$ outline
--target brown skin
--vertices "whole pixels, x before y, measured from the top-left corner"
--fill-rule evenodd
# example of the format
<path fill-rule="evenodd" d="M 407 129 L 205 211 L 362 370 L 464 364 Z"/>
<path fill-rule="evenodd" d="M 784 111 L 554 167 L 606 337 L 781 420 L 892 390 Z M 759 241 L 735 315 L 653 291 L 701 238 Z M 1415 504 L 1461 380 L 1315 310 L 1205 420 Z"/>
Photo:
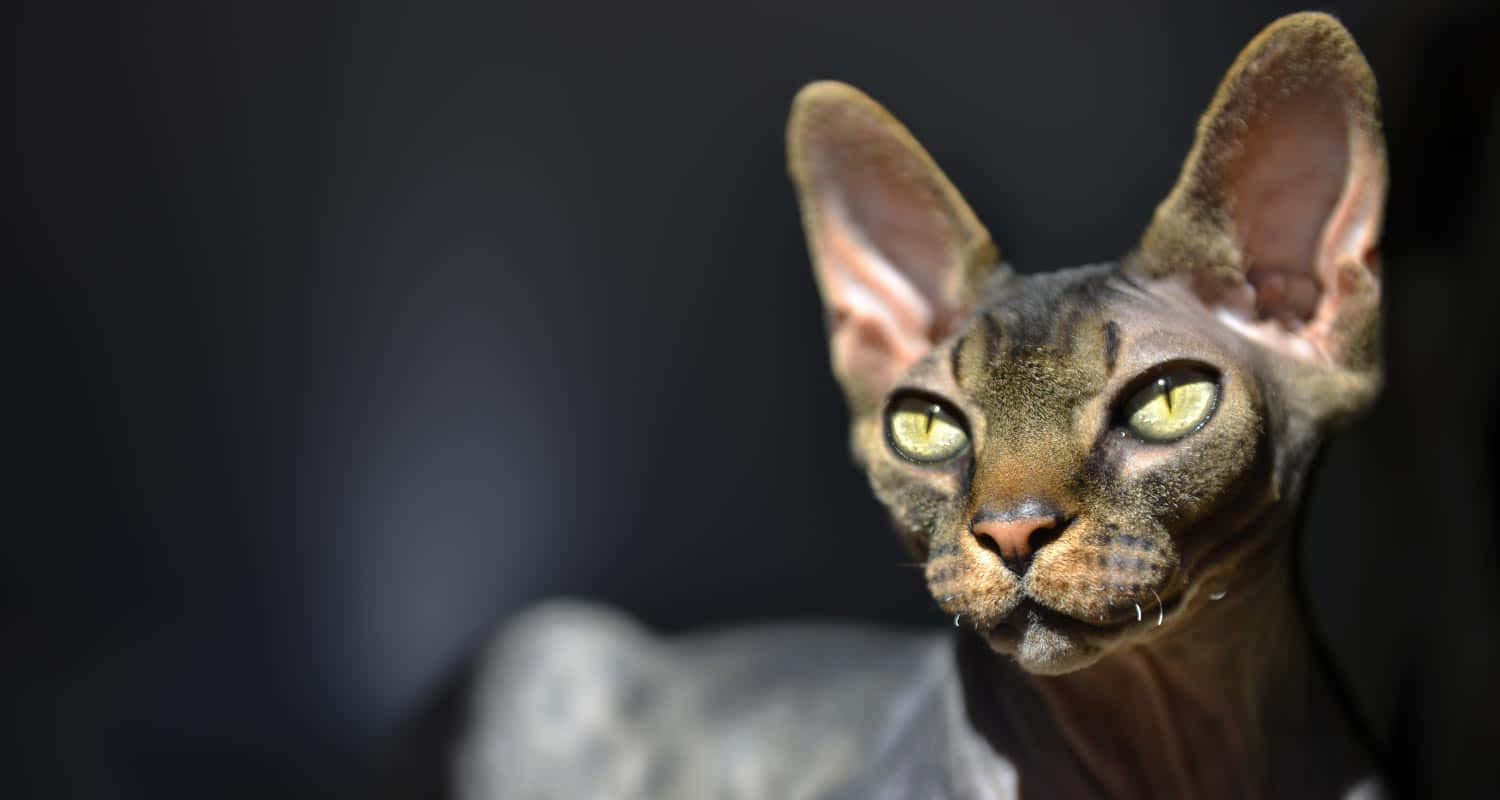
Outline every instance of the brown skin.
<path fill-rule="evenodd" d="M 911 134 L 873 101 L 844 84 L 816 83 L 799 94 L 788 128 L 789 161 L 829 322 L 832 363 L 852 406 L 852 449 L 913 550 L 925 560 L 928 586 L 941 608 L 1019 666 L 1098 788 L 1113 796 L 1264 794 L 1275 789 L 1345 788 L 1366 768 L 1326 680 L 1315 669 L 1287 567 L 1296 507 L 1321 440 L 1335 425 L 1369 404 L 1379 383 L 1379 277 L 1377 247 L 1386 175 L 1374 80 L 1347 30 L 1325 14 L 1298 14 L 1273 23 L 1238 57 L 1205 115 L 1177 186 L 1158 210 L 1137 251 L 1118 263 L 1021 278 L 999 263 L 985 229 Z M 1214 378 L 1217 401 L 1202 423 L 1173 442 L 1146 441 L 1125 423 L 1127 399 L 1164 371 L 1185 365 Z M 943 405 L 968 433 L 964 451 L 932 463 L 916 463 L 893 448 L 887 423 L 892 401 L 915 395 Z M 971 667 L 965 680 L 1014 683 L 1014 665 Z"/>

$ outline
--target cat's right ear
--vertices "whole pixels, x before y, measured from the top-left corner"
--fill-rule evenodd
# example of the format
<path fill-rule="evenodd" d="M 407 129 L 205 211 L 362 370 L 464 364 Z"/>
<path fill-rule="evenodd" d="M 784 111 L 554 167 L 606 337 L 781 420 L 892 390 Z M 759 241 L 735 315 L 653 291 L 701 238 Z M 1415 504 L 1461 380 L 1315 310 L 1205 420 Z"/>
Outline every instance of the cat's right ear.
<path fill-rule="evenodd" d="M 857 415 L 875 409 L 903 371 L 949 334 L 973 311 L 984 276 L 998 263 L 998 255 L 985 228 L 939 168 L 903 125 L 872 99 L 847 84 L 827 81 L 810 84 L 795 97 L 787 129 L 788 166 L 798 197 L 816 279 L 827 314 L 833 369 Z"/>
<path fill-rule="evenodd" d="M 1128 267 L 1151 278 L 1183 277 L 1204 304 L 1241 331 L 1278 352 L 1306 362 L 1373 374 L 1379 363 L 1380 276 L 1378 247 L 1386 185 L 1385 153 L 1374 75 L 1347 29 L 1325 13 L 1299 13 L 1277 20 L 1254 38 L 1232 65 L 1199 125 L 1197 137 L 1175 188 L 1159 207 L 1141 242 L 1140 257 Z"/>

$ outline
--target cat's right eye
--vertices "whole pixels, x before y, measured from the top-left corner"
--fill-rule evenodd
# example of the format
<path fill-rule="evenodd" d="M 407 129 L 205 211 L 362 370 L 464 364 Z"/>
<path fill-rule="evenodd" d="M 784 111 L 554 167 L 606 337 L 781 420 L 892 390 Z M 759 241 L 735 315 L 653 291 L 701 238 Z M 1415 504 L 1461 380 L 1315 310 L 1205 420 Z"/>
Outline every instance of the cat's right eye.
<path fill-rule="evenodd" d="M 887 439 L 894 450 L 905 459 L 921 463 L 934 463 L 952 459 L 964 451 L 970 439 L 959 417 L 939 402 L 927 397 L 907 395 L 896 399 L 887 410 L 886 423 Z"/>

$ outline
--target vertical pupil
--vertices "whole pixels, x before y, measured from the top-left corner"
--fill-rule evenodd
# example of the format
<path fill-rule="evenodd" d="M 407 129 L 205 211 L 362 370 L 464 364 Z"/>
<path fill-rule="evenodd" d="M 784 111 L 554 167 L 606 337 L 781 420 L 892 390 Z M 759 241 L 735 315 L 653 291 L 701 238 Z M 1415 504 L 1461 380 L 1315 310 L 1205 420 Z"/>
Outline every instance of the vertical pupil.
<path fill-rule="evenodd" d="M 937 405 L 930 405 L 927 411 L 926 418 L 926 424 L 925 433 L 930 436 L 935 415 L 941 410 Z"/>

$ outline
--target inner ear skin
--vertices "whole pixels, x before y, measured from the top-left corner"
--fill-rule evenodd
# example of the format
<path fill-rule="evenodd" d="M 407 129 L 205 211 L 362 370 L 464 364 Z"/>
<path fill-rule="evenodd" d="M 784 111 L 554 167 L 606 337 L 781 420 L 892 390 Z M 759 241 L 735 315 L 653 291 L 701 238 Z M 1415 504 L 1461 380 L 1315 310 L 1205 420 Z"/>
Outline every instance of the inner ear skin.
<path fill-rule="evenodd" d="M 1267 318 L 1279 322 L 1286 330 L 1296 331 L 1312 320 L 1325 286 L 1333 276 L 1319 273 L 1319 254 L 1323 225 L 1342 195 L 1349 166 L 1346 113 L 1336 101 L 1308 92 L 1284 102 L 1276 115 L 1258 124 L 1256 134 L 1248 139 L 1226 181 L 1236 189 L 1231 199 L 1237 239 L 1244 252 L 1245 278 L 1254 291 L 1254 308 L 1240 310 L 1248 319 Z M 1264 94 L 1276 91 L 1270 86 L 1258 90 Z"/>

